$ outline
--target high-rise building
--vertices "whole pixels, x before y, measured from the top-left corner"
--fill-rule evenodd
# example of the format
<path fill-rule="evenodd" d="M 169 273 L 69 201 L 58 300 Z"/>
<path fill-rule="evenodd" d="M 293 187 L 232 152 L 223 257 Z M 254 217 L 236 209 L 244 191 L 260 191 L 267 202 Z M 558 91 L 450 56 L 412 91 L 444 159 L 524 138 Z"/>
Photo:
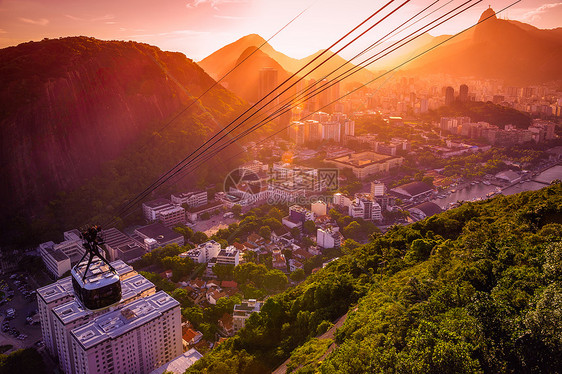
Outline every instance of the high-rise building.
<path fill-rule="evenodd" d="M 459 101 L 464 102 L 468 101 L 468 87 L 466 84 L 462 84 L 460 87 L 459 94 Z"/>
<path fill-rule="evenodd" d="M 293 121 L 288 128 L 288 131 L 289 139 L 295 143 L 295 144 L 300 145 L 304 144 L 306 140 L 306 135 L 305 137 L 306 130 L 305 123 L 298 121 Z"/>
<path fill-rule="evenodd" d="M 445 105 L 451 105 L 454 101 L 454 88 L 449 86 L 450 87 L 446 87 L 445 92 Z"/>
<path fill-rule="evenodd" d="M 86 308 L 76 299 L 70 302 L 61 305 L 53 309 L 52 313 L 57 318 L 53 318 L 57 355 L 61 369 L 66 373 L 79 373 L 81 371 L 74 368 L 75 362 L 75 357 L 72 345 L 71 333 L 73 329 L 82 326 L 88 322 L 93 320 L 97 317 L 118 309 L 138 299 L 152 295 L 156 292 L 155 285 L 139 274 L 138 274 L 121 282 L 122 290 L 122 299 L 117 307 L 107 308 L 92 311 Z"/>
<path fill-rule="evenodd" d="M 52 356 L 57 356 L 54 332 L 54 328 L 52 311 L 55 307 L 74 300 L 75 296 L 73 290 L 71 276 L 60 279 L 56 282 L 41 288 L 37 289 L 38 311 L 40 316 L 43 339 L 47 350 Z M 118 260 L 111 263 L 122 281 L 127 279 L 137 274 L 132 267 L 126 264 L 122 261 Z"/>
<path fill-rule="evenodd" d="M 43 338 L 48 353 L 58 360 L 60 367 L 65 374 L 84 373 L 148 373 L 181 354 L 182 350 L 181 329 L 181 315 L 179 303 L 163 291 L 156 292 L 155 285 L 135 271 L 130 266 L 119 260 L 111 263 L 120 284 L 120 301 L 97 309 L 88 309 L 80 298 L 75 295 L 77 291 L 73 286 L 74 278 L 67 277 L 37 290 L 38 307 Z M 95 281 L 96 274 L 105 274 L 106 265 L 101 259 L 93 261 L 86 271 L 91 282 Z"/>
<path fill-rule="evenodd" d="M 258 100 L 262 99 L 277 87 L 278 83 L 278 72 L 275 68 L 267 67 L 260 69 L 259 73 L 258 96 Z M 275 93 L 273 93 L 270 98 L 274 97 Z M 272 103 L 276 104 L 277 102 Z"/>
<path fill-rule="evenodd" d="M 421 113 L 425 113 L 428 112 L 429 104 L 428 99 L 426 98 L 422 98 L 420 101 L 420 111 Z"/>
<path fill-rule="evenodd" d="M 75 359 L 73 373 L 149 373 L 182 353 L 181 318 L 180 304 L 162 290 L 152 295 L 135 301 L 118 310 L 111 311 L 71 331 L 71 345 Z"/>
<path fill-rule="evenodd" d="M 355 136 L 355 121 L 347 119 L 344 123 L 344 135 L 349 136 Z"/>
<path fill-rule="evenodd" d="M 303 123 L 305 123 L 304 137 L 306 142 L 310 142 L 321 141 L 322 139 L 322 125 L 319 121 L 313 120 L 307 120 Z"/>
<path fill-rule="evenodd" d="M 340 142 L 341 140 L 341 125 L 337 122 L 327 122 L 322 124 L 322 132 L 323 132 L 322 136 L 323 140 L 332 140 L 336 142 Z"/>

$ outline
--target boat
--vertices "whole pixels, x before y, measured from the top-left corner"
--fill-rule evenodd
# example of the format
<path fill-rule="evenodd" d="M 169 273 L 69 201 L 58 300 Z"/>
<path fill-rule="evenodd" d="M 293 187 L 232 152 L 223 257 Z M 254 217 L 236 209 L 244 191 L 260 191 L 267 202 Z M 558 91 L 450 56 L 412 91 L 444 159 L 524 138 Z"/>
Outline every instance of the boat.
<path fill-rule="evenodd" d="M 483 181 L 482 183 L 485 185 L 489 186 L 490 185 L 492 184 L 488 181 Z"/>

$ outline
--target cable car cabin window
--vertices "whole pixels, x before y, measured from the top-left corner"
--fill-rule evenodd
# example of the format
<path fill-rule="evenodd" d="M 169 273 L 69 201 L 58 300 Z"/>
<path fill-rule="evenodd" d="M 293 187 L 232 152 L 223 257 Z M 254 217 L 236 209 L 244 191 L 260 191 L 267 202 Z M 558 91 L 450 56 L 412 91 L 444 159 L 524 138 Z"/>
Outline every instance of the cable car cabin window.
<path fill-rule="evenodd" d="M 85 287 L 81 287 L 74 277 L 72 277 L 73 286 L 75 293 L 85 307 L 92 310 L 103 308 L 111 305 L 121 300 L 121 286 L 119 278 L 117 276 L 114 282 L 90 289 Z"/>

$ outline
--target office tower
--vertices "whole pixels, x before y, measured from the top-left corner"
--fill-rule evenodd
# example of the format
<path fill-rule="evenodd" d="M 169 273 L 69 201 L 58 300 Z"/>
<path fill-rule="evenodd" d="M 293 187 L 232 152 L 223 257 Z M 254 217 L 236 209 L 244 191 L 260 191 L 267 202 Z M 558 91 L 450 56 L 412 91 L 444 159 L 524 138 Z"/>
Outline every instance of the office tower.
<path fill-rule="evenodd" d="M 464 102 L 468 101 L 468 87 L 466 84 L 462 84 L 460 87 L 459 94 L 459 101 Z"/>
<path fill-rule="evenodd" d="M 336 142 L 340 142 L 341 138 L 341 125 L 337 122 L 328 122 L 322 124 L 322 136 L 323 140 L 332 140 Z"/>
<path fill-rule="evenodd" d="M 269 68 L 264 68 L 260 69 L 259 74 L 258 96 L 258 100 L 263 98 L 276 88 L 278 84 L 278 72 L 276 69 L 268 67 Z M 273 98 L 276 93 L 269 96 L 270 99 Z M 272 104 L 277 104 L 277 100 Z"/>
<path fill-rule="evenodd" d="M 303 145 L 306 139 L 305 134 L 305 123 L 298 121 L 293 121 L 288 128 L 288 131 L 289 139 L 293 142 L 298 145 Z"/>
<path fill-rule="evenodd" d="M 322 125 L 319 121 L 313 120 L 307 120 L 304 122 L 305 126 L 305 140 L 306 142 L 310 142 L 321 141 L 322 139 L 322 130 L 323 126 Z"/>
<path fill-rule="evenodd" d="M 449 86 L 445 90 L 445 105 L 451 105 L 454 101 L 454 88 Z"/>
<path fill-rule="evenodd" d="M 345 120 L 344 125 L 344 135 L 349 136 L 355 136 L 355 121 L 351 120 Z"/>

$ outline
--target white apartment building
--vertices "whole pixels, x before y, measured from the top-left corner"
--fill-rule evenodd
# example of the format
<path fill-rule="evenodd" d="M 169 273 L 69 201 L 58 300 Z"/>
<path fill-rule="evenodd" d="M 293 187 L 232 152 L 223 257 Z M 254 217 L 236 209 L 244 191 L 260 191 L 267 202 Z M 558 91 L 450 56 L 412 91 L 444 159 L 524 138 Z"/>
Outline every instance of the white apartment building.
<path fill-rule="evenodd" d="M 171 196 L 171 202 L 176 205 L 180 205 L 185 204 L 191 207 L 197 207 L 205 205 L 208 203 L 208 195 L 207 191 L 194 191 L 192 192 L 182 193 L 174 195 L 173 193 Z"/>
<path fill-rule="evenodd" d="M 326 228 L 321 228 L 317 229 L 317 245 L 322 248 L 339 248 L 344 240 L 343 237 L 337 228 L 328 227 Z"/>
<path fill-rule="evenodd" d="M 345 120 L 344 125 L 344 135 L 349 136 L 355 136 L 355 121 L 351 120 Z"/>
<path fill-rule="evenodd" d="M 121 282 L 122 292 L 122 298 L 120 302 L 117 306 L 94 311 L 85 308 L 76 300 L 66 303 L 52 309 L 54 316 L 53 320 L 56 348 L 57 355 L 62 370 L 68 374 L 75 373 L 74 358 L 71 342 L 71 331 L 75 328 L 79 327 L 99 316 L 124 307 L 127 304 L 141 298 L 155 294 L 156 290 L 155 285 L 139 274 L 138 274 Z"/>
<path fill-rule="evenodd" d="M 56 307 L 74 300 L 75 296 L 73 291 L 71 277 L 69 276 L 59 280 L 56 282 L 41 288 L 37 289 L 38 312 L 40 317 L 43 340 L 48 352 L 53 356 L 58 356 L 56 346 L 54 324 L 54 315 L 51 311 Z M 136 275 L 137 273 L 132 267 L 119 260 L 111 263 L 119 275 L 122 282 L 123 281 Z"/>
<path fill-rule="evenodd" d="M 58 244 L 51 241 L 40 244 L 38 250 L 47 269 L 54 277 L 59 278 L 64 274 L 70 270 L 73 265 L 77 263 L 84 254 L 85 250 L 82 245 L 82 241 L 77 230 L 72 230 L 64 233 L 64 241 Z"/>
<path fill-rule="evenodd" d="M 383 196 L 386 192 L 386 187 L 384 183 L 377 181 L 373 181 L 375 182 L 371 182 L 371 194 L 376 197 Z"/>
<path fill-rule="evenodd" d="M 326 215 L 327 213 L 327 204 L 322 201 L 318 201 L 316 202 L 311 203 L 311 210 L 313 214 L 317 217 Z"/>
<path fill-rule="evenodd" d="M 336 142 L 340 142 L 341 140 L 341 126 L 339 122 L 325 122 L 327 123 L 322 123 L 322 139 L 325 140 L 332 140 Z"/>
<path fill-rule="evenodd" d="M 356 218 L 362 218 L 366 220 L 377 221 L 381 221 L 383 217 L 382 216 L 382 210 L 380 205 L 375 201 L 367 194 L 356 194 L 356 197 L 352 204 L 349 207 L 349 216 Z"/>
<path fill-rule="evenodd" d="M 255 312 L 259 313 L 260 310 L 263 303 L 254 299 L 249 299 L 241 302 L 241 304 L 237 304 L 234 306 L 233 317 L 233 326 L 234 332 L 236 332 L 243 328 L 245 324 L 245 321 L 249 318 L 251 314 Z"/>
<path fill-rule="evenodd" d="M 178 224 L 183 224 L 186 222 L 185 209 L 180 206 L 175 205 L 170 202 L 170 200 L 160 198 L 152 201 L 143 203 L 142 206 L 144 218 L 150 223 L 158 221 L 162 222 L 167 228 Z"/>
<path fill-rule="evenodd" d="M 199 244 L 196 248 L 191 249 L 183 254 L 190 258 L 197 263 L 208 263 L 211 259 L 216 258 L 221 250 L 220 244 L 213 240 L 209 241 L 204 243 Z"/>
<path fill-rule="evenodd" d="M 352 200 L 348 197 L 338 192 L 333 195 L 333 204 L 340 207 L 350 207 L 352 203 Z"/>
<path fill-rule="evenodd" d="M 152 295 L 132 302 L 118 310 L 115 310 L 97 317 L 93 320 L 71 331 L 71 347 L 74 360 L 74 368 L 73 373 L 81 374 L 106 373 L 132 373 L 147 374 L 178 356 L 182 353 L 181 318 L 180 304 L 162 290 Z"/>
<path fill-rule="evenodd" d="M 227 265 L 232 265 L 237 266 L 239 263 L 239 251 L 233 246 L 229 246 L 224 249 L 220 250 L 220 251 L 216 257 L 216 264 Z"/>
<path fill-rule="evenodd" d="M 177 225 L 186 223 L 186 213 L 184 207 L 171 205 L 166 208 L 159 211 L 157 216 L 159 221 L 166 227 L 172 227 Z"/>

